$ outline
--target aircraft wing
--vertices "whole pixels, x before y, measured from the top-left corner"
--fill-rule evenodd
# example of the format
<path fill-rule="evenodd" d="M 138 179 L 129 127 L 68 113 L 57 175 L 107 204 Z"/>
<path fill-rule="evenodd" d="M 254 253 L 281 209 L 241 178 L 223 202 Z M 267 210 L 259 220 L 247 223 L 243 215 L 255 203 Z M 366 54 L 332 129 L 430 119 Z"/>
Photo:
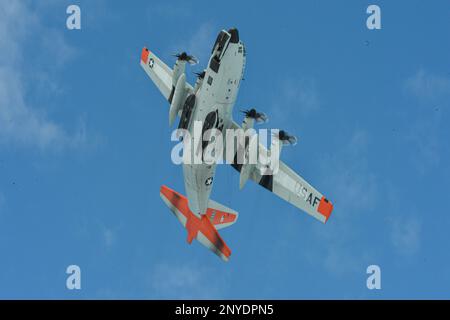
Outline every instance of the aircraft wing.
<path fill-rule="evenodd" d="M 150 78 L 155 84 L 165 98 L 169 101 L 173 90 L 174 85 L 172 82 L 173 70 L 169 67 L 162 61 L 152 52 L 148 49 L 144 47 L 141 54 L 141 59 L 140 63 L 142 67 Z M 190 84 L 186 83 L 186 86 L 190 91 L 194 91 Z"/>
<path fill-rule="evenodd" d="M 261 175 L 259 169 L 252 170 L 249 178 L 286 201 L 292 204 L 322 222 L 325 223 L 328 219 L 332 211 L 333 207 L 332 203 L 324 196 L 300 176 L 280 160 L 278 173 L 271 175 Z M 242 166 L 238 164 L 232 164 L 233 168 L 240 172 Z M 241 128 L 237 123 L 233 121 L 231 128 L 236 129 Z M 261 143 L 258 147 L 266 149 Z"/>

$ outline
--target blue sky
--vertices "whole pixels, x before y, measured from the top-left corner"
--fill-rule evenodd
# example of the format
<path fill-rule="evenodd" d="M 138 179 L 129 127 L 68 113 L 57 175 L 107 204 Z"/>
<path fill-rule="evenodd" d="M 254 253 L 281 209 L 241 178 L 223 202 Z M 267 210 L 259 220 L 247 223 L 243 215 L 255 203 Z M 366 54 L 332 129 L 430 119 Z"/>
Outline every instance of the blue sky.
<path fill-rule="evenodd" d="M 240 1 L 212 2 L 158 1 L 111 2 L 107 1 L 2 1 L 0 5 L 0 298 L 370 298 L 450 298 L 449 208 L 446 202 L 450 188 L 449 151 L 450 71 L 449 2 L 397 1 L 317 1 L 244 3 Z M 172 165 L 168 105 L 139 65 L 140 50 L 146 45 L 170 65 L 174 62 L 170 54 L 185 50 L 200 58 L 200 64 L 188 71 L 188 79 L 204 67 L 217 32 L 236 25 L 247 48 L 247 66 L 234 113 L 236 121 L 242 120 L 237 110 L 253 106 L 269 115 L 271 121 L 263 127 L 283 128 L 299 136 L 298 146 L 283 149 L 283 160 L 333 201 L 335 210 L 325 226 L 251 182 L 239 192 L 239 177 L 231 167 L 219 166 L 211 198 L 240 212 L 238 223 L 220 232 L 233 252 L 229 263 L 224 263 L 196 242 L 188 246 L 185 231 L 158 196 L 162 183 L 184 193 L 181 167 Z M 66 7 L 72 3 L 81 6 L 82 30 L 66 30 Z M 65 287 L 67 265 L 80 265 L 83 289 L 70 291 Z M 382 30 L 366 29 L 366 7 L 372 3 L 381 6 Z M 373 263 L 381 267 L 382 290 L 366 289 L 366 268 Z"/>

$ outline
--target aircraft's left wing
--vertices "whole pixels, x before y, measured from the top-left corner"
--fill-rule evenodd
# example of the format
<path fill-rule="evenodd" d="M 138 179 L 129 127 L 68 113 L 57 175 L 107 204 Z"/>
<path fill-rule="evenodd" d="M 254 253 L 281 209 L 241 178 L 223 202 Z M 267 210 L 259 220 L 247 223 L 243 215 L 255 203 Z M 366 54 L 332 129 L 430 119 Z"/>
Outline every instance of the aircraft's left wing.
<path fill-rule="evenodd" d="M 165 98 L 168 102 L 172 93 L 174 84 L 172 82 L 173 70 L 169 67 L 162 61 L 152 52 L 148 49 L 144 47 L 141 54 L 141 59 L 140 64 L 147 74 L 155 84 Z M 192 91 L 192 86 L 186 82 L 186 87 Z"/>
<path fill-rule="evenodd" d="M 324 223 L 327 221 L 333 209 L 332 203 L 324 196 L 299 175 L 280 160 L 279 165 L 279 169 L 277 173 L 273 175 L 261 175 L 260 170 L 256 168 L 251 171 L 249 178 L 293 205 L 309 214 L 320 221 Z M 232 123 L 232 129 L 238 129 L 240 127 L 234 120 Z M 234 164 L 232 165 L 237 171 L 241 171 L 241 165 Z M 261 144 L 259 144 L 259 148 L 266 148 Z"/>

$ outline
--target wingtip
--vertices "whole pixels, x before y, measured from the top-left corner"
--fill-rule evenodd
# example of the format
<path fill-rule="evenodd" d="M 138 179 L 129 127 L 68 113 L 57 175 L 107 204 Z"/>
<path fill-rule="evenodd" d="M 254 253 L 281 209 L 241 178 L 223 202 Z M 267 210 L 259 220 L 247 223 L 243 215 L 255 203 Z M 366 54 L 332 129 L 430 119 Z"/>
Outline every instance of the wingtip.
<path fill-rule="evenodd" d="M 321 200 L 320 201 L 319 206 L 317 210 L 321 215 L 325 218 L 323 222 L 326 223 L 330 217 L 333 210 L 333 203 L 323 196 Z"/>
<path fill-rule="evenodd" d="M 150 53 L 150 51 L 145 47 L 143 47 L 141 54 L 141 62 L 146 63 L 147 63 L 148 57 Z"/>

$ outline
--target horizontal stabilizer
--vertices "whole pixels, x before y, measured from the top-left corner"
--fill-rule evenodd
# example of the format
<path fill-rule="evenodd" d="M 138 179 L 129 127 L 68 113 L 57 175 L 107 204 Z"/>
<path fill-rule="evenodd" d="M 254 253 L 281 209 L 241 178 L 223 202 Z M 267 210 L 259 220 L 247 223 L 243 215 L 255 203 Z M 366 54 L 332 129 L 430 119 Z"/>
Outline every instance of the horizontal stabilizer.
<path fill-rule="evenodd" d="M 208 209 L 206 210 L 206 214 L 217 230 L 227 227 L 233 224 L 237 221 L 238 216 L 237 212 L 227 207 L 212 200 L 209 200 L 208 205 Z"/>
<path fill-rule="evenodd" d="M 333 210 L 333 203 L 283 162 L 280 159 L 278 171 L 272 174 L 262 174 L 265 173 L 261 165 L 255 170 L 247 173 L 245 165 L 232 164 L 233 168 L 240 172 L 240 185 L 242 186 L 247 179 L 252 180 L 271 192 L 317 219 L 323 223 L 327 222 Z M 258 146 L 259 150 L 258 154 L 260 163 L 270 163 L 269 154 L 267 148 L 259 142 Z M 231 148 L 235 148 L 231 152 L 235 154 L 235 159 L 237 159 L 238 151 L 243 146 L 237 146 L 232 143 Z M 231 129 L 240 129 L 240 125 L 233 121 L 231 125 Z M 295 140 L 284 132 L 282 135 L 284 139 L 292 138 L 291 144 Z M 229 154 L 228 146 L 225 145 L 224 155 Z"/>
<path fill-rule="evenodd" d="M 202 244 L 212 251 L 225 261 L 228 261 L 232 251 L 229 248 L 220 236 L 216 229 L 223 228 L 232 224 L 237 221 L 238 213 L 220 204 L 210 200 L 208 204 L 208 208 L 205 214 L 200 216 L 195 215 L 189 208 L 187 198 L 179 193 L 163 185 L 160 190 L 160 196 L 169 208 L 179 220 L 182 225 L 186 228 L 188 235 L 187 242 L 191 243 L 193 239 L 197 239 Z"/>

